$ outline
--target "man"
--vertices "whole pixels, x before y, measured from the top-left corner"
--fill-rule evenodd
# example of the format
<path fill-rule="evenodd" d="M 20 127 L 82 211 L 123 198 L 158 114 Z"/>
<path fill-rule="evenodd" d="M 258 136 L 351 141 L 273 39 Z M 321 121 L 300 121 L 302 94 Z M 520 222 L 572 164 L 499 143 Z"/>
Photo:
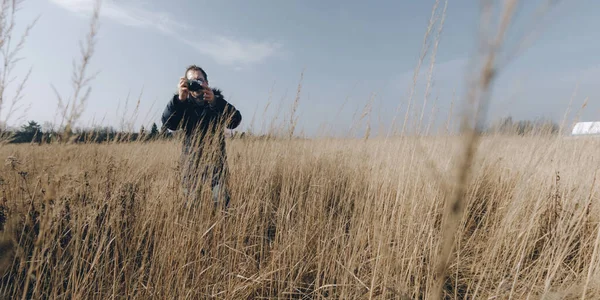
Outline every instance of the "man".
<path fill-rule="evenodd" d="M 162 125 L 171 130 L 183 129 L 185 134 L 181 157 L 183 190 L 189 195 L 195 195 L 200 186 L 204 183 L 209 183 L 212 190 L 213 199 L 216 205 L 222 195 L 224 199 L 224 206 L 228 207 L 230 199 L 226 184 L 228 176 L 228 172 L 224 129 L 234 129 L 240 124 L 242 117 L 239 111 L 225 100 L 220 90 L 209 87 L 206 72 L 195 64 L 186 69 L 184 76 L 179 79 L 178 91 L 168 103 L 162 115 Z M 187 200 L 196 201 L 195 196 Z M 197 83 L 201 85 L 193 85 Z"/>

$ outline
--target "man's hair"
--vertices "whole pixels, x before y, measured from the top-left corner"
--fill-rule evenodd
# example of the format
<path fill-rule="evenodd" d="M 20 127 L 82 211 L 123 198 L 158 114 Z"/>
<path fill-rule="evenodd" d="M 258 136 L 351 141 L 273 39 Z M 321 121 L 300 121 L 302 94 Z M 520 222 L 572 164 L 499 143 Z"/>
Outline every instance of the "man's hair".
<path fill-rule="evenodd" d="M 198 71 L 202 73 L 205 79 L 208 81 L 208 77 L 205 71 L 200 67 L 196 65 L 192 65 L 188 67 L 187 68 L 183 76 L 187 78 L 187 75 L 190 70 Z"/>

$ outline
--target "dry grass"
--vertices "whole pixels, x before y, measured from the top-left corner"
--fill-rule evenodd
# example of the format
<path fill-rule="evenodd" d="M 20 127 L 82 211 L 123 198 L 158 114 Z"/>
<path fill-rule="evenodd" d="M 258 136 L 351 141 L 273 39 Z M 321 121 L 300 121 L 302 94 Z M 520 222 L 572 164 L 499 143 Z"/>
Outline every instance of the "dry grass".
<path fill-rule="evenodd" d="M 506 299 L 587 299 L 600 297 L 600 249 L 598 171 L 599 140 L 543 136 L 511 137 L 479 135 L 474 129 L 484 122 L 494 78 L 504 67 L 502 45 L 519 0 L 505 0 L 496 26 L 491 26 L 492 1 L 482 5 L 481 45 L 466 97 L 460 136 L 371 138 L 371 99 L 360 118 L 368 121 L 363 140 L 292 140 L 295 131 L 303 77 L 290 112 L 286 140 L 233 140 L 228 146 L 232 201 L 229 211 L 214 211 L 208 193 L 202 194 L 195 209 L 185 207 L 178 172 L 179 145 L 175 142 L 69 145 L 70 129 L 83 112 L 92 78 L 86 69 L 94 51 L 97 20 L 101 3 L 97 1 L 79 64 L 73 65 L 74 93 L 65 103 L 57 91 L 65 135 L 60 145 L 2 145 L 0 173 L 0 299 L 224 298 L 229 299 L 281 298 Z M 447 6 L 435 1 L 415 71 L 401 134 L 420 133 L 433 79 L 435 60 Z M 425 93 L 421 108 L 413 98 L 421 67 L 428 54 L 430 60 Z M 2 37 L 12 36 L 15 1 L 2 1 Z M 10 58 L 10 43 L 0 43 L 5 58 Z M 0 98 L 4 99 L 4 84 L 0 84 Z M 398 131 L 395 118 L 390 133 Z M 269 132 L 276 130 L 273 120 Z"/>
<path fill-rule="evenodd" d="M 183 210 L 176 169 L 179 150 L 177 143 L 89 145 L 5 146 L 0 149 L 0 202 L 3 219 L 1 295 L 8 298 L 72 298 L 76 299 L 139 298 L 218 298 L 237 299 L 260 298 L 426 298 L 436 286 L 436 261 L 442 238 L 441 217 L 445 202 L 450 196 L 447 173 L 458 165 L 454 158 L 462 146 L 459 138 L 437 138 L 355 141 L 348 140 L 266 141 L 235 140 L 228 145 L 232 175 L 232 206 L 228 212 L 213 211 L 206 196 L 197 211 Z M 600 297 L 599 218 L 600 213 L 597 171 L 599 140 L 538 137 L 489 137 L 482 140 L 472 166 L 472 176 L 467 186 L 465 216 L 461 221 L 443 290 L 447 299 L 503 299 L 508 298 L 559 299 Z"/>

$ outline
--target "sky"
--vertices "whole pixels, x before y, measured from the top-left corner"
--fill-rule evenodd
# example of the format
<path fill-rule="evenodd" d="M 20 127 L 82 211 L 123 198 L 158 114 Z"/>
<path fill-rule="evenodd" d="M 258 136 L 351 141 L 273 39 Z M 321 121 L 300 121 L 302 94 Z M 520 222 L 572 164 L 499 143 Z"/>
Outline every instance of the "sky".
<path fill-rule="evenodd" d="M 300 131 L 308 135 L 363 132 L 368 124 L 373 132 L 385 132 L 394 121 L 403 122 L 411 93 L 413 101 L 411 115 L 424 115 L 423 123 L 441 127 L 451 114 L 454 120 L 466 98 L 468 67 L 479 47 L 480 13 L 479 1 L 456 0 L 448 2 L 435 58 L 428 97 L 426 91 L 435 39 L 441 18 L 437 19 L 427 56 L 422 63 L 416 85 L 413 79 L 435 0 L 395 1 L 308 1 L 103 0 L 96 43 L 87 74 L 97 74 L 90 83 L 92 90 L 77 126 L 149 127 L 154 121 L 160 126 L 160 116 L 188 65 L 200 65 L 208 74 L 209 85 L 223 90 L 226 100 L 242 112 L 243 120 L 237 131 L 264 131 L 272 124 L 289 124 L 293 110 Z M 524 33 L 535 31 L 533 42 L 515 57 L 502 63 L 492 89 L 488 120 L 511 116 L 515 119 L 546 118 L 561 122 L 567 112 L 569 120 L 600 121 L 600 55 L 600 18 L 600 1 L 562 0 L 541 18 L 532 17 L 545 0 L 527 0 L 519 6 L 514 24 L 507 33 L 506 50 L 515 49 Z M 80 44 L 87 36 L 94 0 L 24 0 L 16 16 L 16 33 L 20 34 L 28 23 L 39 17 L 26 40 L 13 74 L 14 78 L 22 78 L 31 67 L 31 74 L 25 88 L 20 108 L 7 122 L 10 126 L 18 126 L 31 119 L 41 124 L 60 123 L 57 113 L 58 94 L 66 101 L 72 94 L 73 62 L 80 62 Z M 8 103 L 4 104 L 0 119 L 5 122 Z M 14 84 L 6 90 L 8 99 L 16 89 Z M 441 16 L 445 3 L 441 1 L 436 12 Z M 138 113 L 133 112 L 139 100 Z"/>

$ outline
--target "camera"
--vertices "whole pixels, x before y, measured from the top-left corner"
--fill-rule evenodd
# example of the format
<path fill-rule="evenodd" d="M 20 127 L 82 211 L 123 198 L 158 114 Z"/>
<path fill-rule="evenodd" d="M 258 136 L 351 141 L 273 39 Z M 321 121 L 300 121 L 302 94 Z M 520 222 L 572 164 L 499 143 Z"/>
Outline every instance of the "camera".
<path fill-rule="evenodd" d="M 198 91 L 203 89 L 203 88 L 202 84 L 205 83 L 201 80 L 187 80 L 187 86 L 189 91 Z"/>

